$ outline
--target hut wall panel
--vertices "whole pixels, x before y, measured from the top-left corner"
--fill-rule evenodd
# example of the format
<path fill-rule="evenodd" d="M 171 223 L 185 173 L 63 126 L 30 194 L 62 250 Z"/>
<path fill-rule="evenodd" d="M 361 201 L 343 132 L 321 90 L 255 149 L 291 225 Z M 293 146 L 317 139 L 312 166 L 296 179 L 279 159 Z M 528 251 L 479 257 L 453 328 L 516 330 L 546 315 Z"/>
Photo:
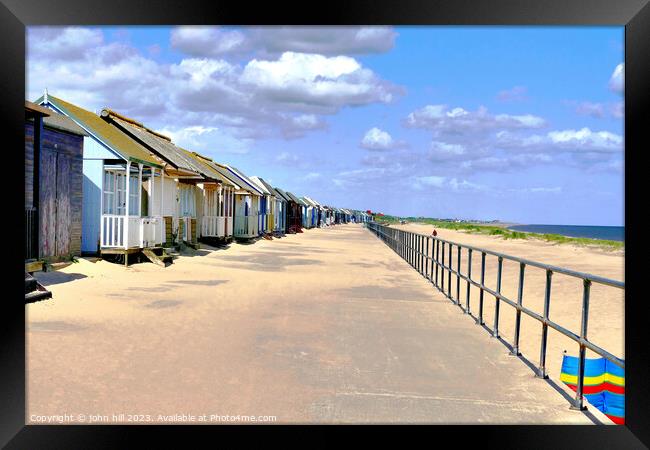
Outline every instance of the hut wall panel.
<path fill-rule="evenodd" d="M 103 160 L 89 159 L 83 159 L 83 195 L 82 218 L 82 232 L 81 251 L 85 253 L 95 253 L 99 251 L 100 230 L 101 218 L 101 200 L 103 181 Z"/>

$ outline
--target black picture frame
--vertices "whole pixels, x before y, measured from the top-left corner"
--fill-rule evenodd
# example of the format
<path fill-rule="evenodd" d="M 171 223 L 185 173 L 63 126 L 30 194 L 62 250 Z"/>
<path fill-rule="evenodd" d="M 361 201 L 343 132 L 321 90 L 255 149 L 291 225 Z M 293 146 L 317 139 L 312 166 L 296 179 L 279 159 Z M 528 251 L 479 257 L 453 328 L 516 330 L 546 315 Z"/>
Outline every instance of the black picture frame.
<path fill-rule="evenodd" d="M 25 308 L 20 296 L 19 258 L 12 257 L 23 250 L 19 222 L 22 215 L 9 213 L 19 210 L 22 198 L 11 193 L 13 177 L 19 184 L 24 161 L 18 149 L 24 148 L 25 27 L 31 25 L 161 25 L 181 24 L 394 25 L 625 25 L 625 148 L 630 150 L 625 154 L 626 298 L 625 306 L 626 426 L 492 426 L 380 427 L 354 427 L 353 432 L 364 431 L 377 438 L 399 437 L 402 444 L 415 432 L 421 433 L 424 446 L 444 442 L 448 438 L 452 444 L 468 440 L 477 445 L 507 448 L 646 448 L 650 443 L 650 419 L 648 415 L 650 372 L 646 303 L 642 288 L 643 215 L 647 201 L 643 199 L 644 169 L 643 158 L 650 148 L 647 144 L 650 106 L 650 6 L 647 0 L 479 0 L 445 1 L 331 0 L 325 3 L 284 1 L 251 3 L 238 1 L 160 0 L 154 2 L 139 0 L 0 0 L 0 53 L 3 61 L 0 78 L 3 100 L 0 112 L 2 119 L 5 177 L 7 181 L 4 198 L 9 201 L 4 228 L 9 272 L 5 276 L 0 351 L 0 443 L 8 448 L 63 448 L 134 447 L 132 439 L 145 436 L 149 447 L 153 446 L 151 437 L 169 447 L 177 439 L 185 440 L 198 434 L 219 433 L 209 442 L 220 443 L 227 434 L 264 444 L 279 431 L 290 431 L 284 442 L 292 441 L 306 445 L 314 441 L 323 444 L 330 438 L 334 444 L 348 440 L 349 427 L 257 426 L 70 426 L 25 425 Z M 305 431 L 319 435 L 304 436 Z"/>

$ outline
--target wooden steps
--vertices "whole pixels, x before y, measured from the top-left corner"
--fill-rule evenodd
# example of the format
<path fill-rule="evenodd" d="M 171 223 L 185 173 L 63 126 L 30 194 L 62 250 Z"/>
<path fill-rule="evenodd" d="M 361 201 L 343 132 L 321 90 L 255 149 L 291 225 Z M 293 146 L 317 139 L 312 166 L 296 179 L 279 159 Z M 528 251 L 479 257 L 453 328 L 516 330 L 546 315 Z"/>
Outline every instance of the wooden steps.
<path fill-rule="evenodd" d="M 25 303 L 31 303 L 52 298 L 52 293 L 43 286 L 31 275 L 27 272 L 25 272 Z"/>
<path fill-rule="evenodd" d="M 166 267 L 167 263 L 171 264 L 173 260 L 173 256 L 169 255 L 164 251 L 162 247 L 153 247 L 149 248 L 144 248 L 141 253 L 150 261 L 162 267 Z"/>

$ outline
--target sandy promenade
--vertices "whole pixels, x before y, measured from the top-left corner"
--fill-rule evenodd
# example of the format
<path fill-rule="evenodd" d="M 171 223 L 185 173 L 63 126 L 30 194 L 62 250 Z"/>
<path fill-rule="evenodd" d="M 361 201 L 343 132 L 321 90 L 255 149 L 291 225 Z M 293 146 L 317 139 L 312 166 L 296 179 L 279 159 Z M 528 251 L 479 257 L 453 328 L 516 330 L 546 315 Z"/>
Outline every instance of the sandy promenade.
<path fill-rule="evenodd" d="M 99 414 L 99 421 L 129 423 L 129 415 L 145 415 L 139 422 L 175 421 L 183 414 L 276 416 L 279 423 L 595 423 L 594 415 L 569 410 L 568 401 L 547 382 L 537 379 L 523 361 L 507 355 L 507 349 L 458 309 L 378 239 L 359 225 L 345 225 L 248 245 L 234 244 L 224 250 L 199 250 L 195 256 L 182 256 L 166 269 L 146 262 L 128 267 L 101 261 L 94 263 L 84 260 L 58 271 L 37 274 L 53 293 L 54 300 L 27 305 L 27 423 L 34 423 L 49 415 L 69 414 L 75 424 Z M 541 248 L 527 257 L 620 278 L 622 258 L 576 251 L 572 259 L 561 260 L 553 248 Z M 596 295 L 592 304 L 595 317 L 606 312 L 605 320 L 592 319 L 592 333 L 619 339 L 607 348 L 622 344 L 622 301 L 611 299 L 601 303 Z M 558 344 L 553 341 L 548 360 L 556 368 Z M 523 334 L 523 353 L 530 352 L 530 334 Z M 566 314 L 557 296 L 551 312 Z M 486 318 L 490 320 L 491 302 L 486 301 Z M 442 230 L 442 237 L 462 238 Z M 518 249 L 505 247 L 512 254 L 522 254 Z"/>
<path fill-rule="evenodd" d="M 527 240 L 505 240 L 501 237 L 472 234 L 459 231 L 437 228 L 438 236 L 445 240 L 492 250 L 506 254 L 616 280 L 624 281 L 624 256 L 622 251 L 613 251 L 562 244 L 555 244 L 533 239 Z M 590 340 L 616 356 L 624 358 L 624 291 L 616 288 L 593 284 L 591 290 L 588 335 Z M 582 300 L 582 281 L 565 275 L 553 274 L 549 318 L 579 335 Z M 526 269 L 523 298 L 524 305 L 542 314 L 546 277 L 543 269 L 530 267 Z M 567 350 L 567 354 L 577 356 L 577 344 L 553 330 L 549 330 L 547 364 L 549 375 L 559 380 L 563 350 Z M 520 338 L 520 351 L 537 366 L 539 362 L 541 324 L 522 315 Z M 513 300 L 517 299 L 519 265 L 514 262 L 504 262 L 502 277 L 502 294 Z M 499 326 L 501 336 L 509 343 L 513 342 L 515 313 L 513 308 L 501 303 Z M 497 257 L 487 257 L 486 262 L 486 280 L 489 287 L 496 291 Z M 491 329 L 494 321 L 494 298 L 486 295 L 484 301 L 484 320 Z M 394 226 L 428 235 L 433 231 L 433 225 L 408 224 Z M 472 287 L 470 293 L 470 308 L 476 313 L 478 309 L 478 289 Z M 473 278 L 478 280 L 480 273 L 480 255 L 473 255 L 472 268 Z M 466 282 L 461 281 L 461 299 L 464 306 L 466 297 Z M 462 272 L 467 273 L 466 254 L 462 254 Z M 456 280 L 452 275 L 452 294 L 456 297 Z M 589 351 L 586 357 L 599 357 Z M 456 264 L 456 250 L 454 249 L 454 268 Z"/>

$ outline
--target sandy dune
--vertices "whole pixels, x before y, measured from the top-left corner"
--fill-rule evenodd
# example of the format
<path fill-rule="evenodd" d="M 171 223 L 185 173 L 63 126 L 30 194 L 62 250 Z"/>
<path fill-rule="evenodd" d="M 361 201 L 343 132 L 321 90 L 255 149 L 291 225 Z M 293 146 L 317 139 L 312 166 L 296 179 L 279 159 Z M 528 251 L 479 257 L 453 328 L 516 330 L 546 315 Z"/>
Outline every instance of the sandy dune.
<path fill-rule="evenodd" d="M 101 415 L 109 422 L 129 423 L 128 414 L 151 415 L 151 422 L 158 422 L 158 414 L 275 415 L 280 423 L 595 423 L 603 415 L 570 411 L 568 401 L 547 382 L 537 379 L 521 359 L 508 356 L 506 348 L 466 316 L 372 234 L 358 225 L 345 225 L 248 245 L 234 244 L 224 250 L 201 250 L 194 256 L 182 256 L 166 269 L 146 262 L 128 267 L 101 261 L 94 263 L 84 260 L 59 271 L 37 275 L 53 292 L 54 300 L 27 305 L 27 422 L 36 422 L 32 415 L 73 414 Z M 552 311 L 562 311 L 558 300 Z"/>

